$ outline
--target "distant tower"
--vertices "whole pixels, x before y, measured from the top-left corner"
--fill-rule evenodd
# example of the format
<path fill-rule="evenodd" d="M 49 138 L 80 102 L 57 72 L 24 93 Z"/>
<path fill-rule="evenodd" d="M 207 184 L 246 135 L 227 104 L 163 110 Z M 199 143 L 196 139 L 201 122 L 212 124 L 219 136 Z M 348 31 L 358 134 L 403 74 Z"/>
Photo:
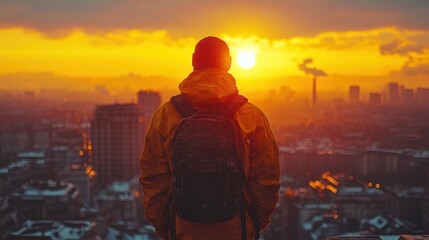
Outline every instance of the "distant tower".
<path fill-rule="evenodd" d="M 349 87 L 349 103 L 354 104 L 358 104 L 360 101 L 360 87 L 355 85 L 353 85 Z"/>
<path fill-rule="evenodd" d="M 316 68 L 308 67 L 308 64 L 312 64 L 313 63 L 313 59 L 311 58 L 305 58 L 298 66 L 300 70 L 301 70 L 307 74 L 311 74 L 313 77 L 313 114 L 315 113 L 317 102 L 317 97 L 316 92 L 317 88 L 316 84 L 317 80 L 317 77 L 322 76 L 327 76 L 327 74 L 322 70 Z"/>
<path fill-rule="evenodd" d="M 150 119 L 152 115 L 160 105 L 161 103 L 161 97 L 159 92 L 151 91 L 142 91 L 142 90 L 137 93 L 138 101 L 139 114 L 143 116 L 146 120 L 146 121 L 150 120 Z"/>
<path fill-rule="evenodd" d="M 370 92 L 369 99 L 369 104 L 373 106 L 377 106 L 381 105 L 381 95 L 380 93 L 376 93 L 372 92 L 371 94 Z"/>
<path fill-rule="evenodd" d="M 415 98 L 418 105 L 422 107 L 429 107 L 429 88 L 424 88 L 418 87 L 416 91 Z"/>
<path fill-rule="evenodd" d="M 316 92 L 317 88 L 316 83 L 316 78 L 314 75 L 313 82 L 313 110 L 315 110 L 317 103 L 317 96 Z"/>
<path fill-rule="evenodd" d="M 413 105 L 414 99 L 414 90 L 412 89 L 402 88 L 401 91 L 401 99 L 402 105 L 406 106 L 410 106 Z"/>
<path fill-rule="evenodd" d="M 139 173 L 138 161 L 140 152 L 138 144 L 138 131 L 139 127 L 138 116 L 138 109 L 136 104 L 114 104 L 112 105 L 105 105 L 97 106 L 95 112 L 95 117 L 91 124 L 91 128 L 93 141 L 92 145 L 93 149 L 94 166 L 98 174 L 98 180 L 103 184 L 118 180 L 128 180 Z"/>
<path fill-rule="evenodd" d="M 399 105 L 400 100 L 399 93 L 399 88 L 398 83 L 394 82 L 387 84 L 388 96 L 388 103 L 389 105 L 393 105 L 395 106 Z"/>

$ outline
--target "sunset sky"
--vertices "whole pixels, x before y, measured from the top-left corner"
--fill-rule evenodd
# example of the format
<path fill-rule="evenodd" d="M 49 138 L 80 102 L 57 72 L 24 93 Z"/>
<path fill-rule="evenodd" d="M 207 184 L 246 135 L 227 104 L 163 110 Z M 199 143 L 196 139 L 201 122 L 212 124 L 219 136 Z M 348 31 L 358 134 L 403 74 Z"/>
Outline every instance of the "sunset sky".
<path fill-rule="evenodd" d="M 230 72 L 236 77 L 239 88 L 245 91 L 276 89 L 286 86 L 296 90 L 304 89 L 309 86 L 311 77 L 298 68 L 304 59 L 310 58 L 314 61 L 308 67 L 323 70 L 329 75 L 320 81 L 320 88 L 328 90 L 343 90 L 350 84 L 359 84 L 364 88 L 379 88 L 389 81 L 398 81 L 411 87 L 422 86 L 429 87 L 429 0 L 305 0 L 229 1 L 185 0 L 177 1 L 155 0 L 0 0 L 0 89 L 43 88 L 45 83 L 34 84 L 30 81 L 44 80 L 47 73 L 55 82 L 65 78 L 89 79 L 89 88 L 93 88 L 101 82 L 111 91 L 120 88 L 173 88 L 192 71 L 191 56 L 196 42 L 203 37 L 210 35 L 221 37 L 229 44 L 233 60 L 241 51 L 249 51 L 255 54 L 256 64 L 250 69 L 240 68 L 235 60 Z M 130 81 L 117 82 L 124 78 L 137 77 L 143 79 L 141 83 L 133 81 L 131 86 L 126 86 Z M 50 82 L 50 87 L 55 87 L 55 83 Z"/>

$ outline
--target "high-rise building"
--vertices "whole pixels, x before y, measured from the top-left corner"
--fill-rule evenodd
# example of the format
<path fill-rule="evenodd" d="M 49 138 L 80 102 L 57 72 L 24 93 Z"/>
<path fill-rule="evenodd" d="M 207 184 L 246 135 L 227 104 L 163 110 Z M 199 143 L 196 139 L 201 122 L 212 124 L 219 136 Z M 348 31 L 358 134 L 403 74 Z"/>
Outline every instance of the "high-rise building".
<path fill-rule="evenodd" d="M 349 103 L 354 104 L 358 104 L 360 100 L 360 87 L 355 85 L 353 85 L 349 87 Z"/>
<path fill-rule="evenodd" d="M 160 105 L 161 103 L 161 97 L 159 93 L 160 92 L 150 91 L 142 91 L 142 90 L 137 93 L 138 97 L 138 102 L 139 114 L 143 116 L 143 118 L 144 116 L 146 121 L 150 119 L 152 115 Z"/>
<path fill-rule="evenodd" d="M 371 94 L 370 92 L 369 99 L 369 104 L 375 106 L 377 106 L 381 104 L 381 95 L 380 93 L 376 93 L 372 92 Z"/>
<path fill-rule="evenodd" d="M 403 88 L 401 90 L 401 101 L 404 106 L 411 106 L 413 104 L 414 100 L 414 93 L 413 89 Z"/>
<path fill-rule="evenodd" d="M 50 150 L 50 156 L 53 161 L 54 167 L 57 170 L 62 170 L 66 166 L 73 164 L 80 163 L 85 159 L 83 158 L 84 142 L 83 134 L 80 130 L 72 129 L 63 129 L 58 131 L 53 132 L 52 137 L 52 146 Z"/>
<path fill-rule="evenodd" d="M 429 88 L 417 88 L 415 96 L 416 102 L 421 106 L 425 107 L 429 107 Z"/>
<path fill-rule="evenodd" d="M 140 151 L 140 147 L 138 146 L 139 126 L 138 108 L 136 104 L 115 104 L 113 105 L 105 105 L 97 106 L 95 112 L 95 117 L 92 122 L 91 128 L 92 134 L 92 149 L 95 169 L 98 175 L 98 179 L 101 184 L 107 184 L 113 181 L 124 180 L 128 180 L 139 173 L 138 162 Z"/>
<path fill-rule="evenodd" d="M 399 90 L 399 88 L 398 83 L 394 82 L 392 82 L 387 85 L 388 97 L 388 104 L 391 105 L 398 105 L 400 101 Z"/>
<path fill-rule="evenodd" d="M 147 91 L 149 90 L 143 91 L 142 90 L 137 93 L 138 101 L 138 105 L 137 103 L 139 115 L 139 137 L 138 142 L 140 153 L 143 149 L 144 141 L 145 134 L 150 120 L 153 114 L 160 105 L 161 103 L 161 97 L 159 93 L 160 92 L 151 91 Z"/>

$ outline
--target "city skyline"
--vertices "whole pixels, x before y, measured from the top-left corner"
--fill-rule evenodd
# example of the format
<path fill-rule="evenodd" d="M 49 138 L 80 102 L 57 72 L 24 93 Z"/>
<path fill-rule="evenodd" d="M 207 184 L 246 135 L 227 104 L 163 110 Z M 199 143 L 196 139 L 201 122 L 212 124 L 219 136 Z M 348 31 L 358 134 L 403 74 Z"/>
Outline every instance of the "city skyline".
<path fill-rule="evenodd" d="M 428 101 L 420 101 L 429 98 L 429 89 L 413 89 L 395 82 L 385 85 L 385 91 L 368 100 L 362 99 L 359 85 L 353 85 L 347 90 L 351 99 L 320 101 L 316 113 L 302 101 L 292 102 L 277 102 L 273 109 L 289 110 L 288 118 L 276 116 L 272 111 L 266 111 L 279 146 L 282 176 L 281 199 L 274 213 L 272 225 L 262 232 L 264 239 L 307 239 L 307 235 L 315 235 L 314 239 L 320 239 L 353 231 L 364 233 L 369 231 L 373 234 L 419 234 L 429 227 L 427 179 L 429 154 L 427 119 Z M 110 239 L 117 232 L 129 235 L 137 234 L 154 237 L 154 233 L 143 216 L 141 201 L 142 193 L 138 187 L 138 179 L 135 173 L 142 132 L 146 121 L 160 103 L 160 96 L 158 92 L 143 90 L 134 93 L 138 103 L 92 103 L 92 107 L 83 102 L 68 103 L 44 100 L 42 96 L 29 91 L 20 97 L 0 98 L 3 115 L 0 134 L 0 182 L 1 186 L 0 201 L 4 206 L 0 211 L 0 221 L 4 222 L 2 238 L 39 233 L 38 226 L 49 223 L 44 232 L 52 235 L 59 228 L 89 224 L 93 227 L 79 234 L 98 235 Z M 52 197 L 65 183 L 73 187 L 73 206 L 79 208 L 79 214 L 74 210 L 58 215 L 56 209 L 64 207 L 62 195 Z M 373 221 L 384 221 L 387 228 L 374 225 Z M 43 210 L 33 212 L 34 205 Z M 396 226 L 397 220 L 405 223 Z M 123 228 L 125 222 L 131 229 Z"/>

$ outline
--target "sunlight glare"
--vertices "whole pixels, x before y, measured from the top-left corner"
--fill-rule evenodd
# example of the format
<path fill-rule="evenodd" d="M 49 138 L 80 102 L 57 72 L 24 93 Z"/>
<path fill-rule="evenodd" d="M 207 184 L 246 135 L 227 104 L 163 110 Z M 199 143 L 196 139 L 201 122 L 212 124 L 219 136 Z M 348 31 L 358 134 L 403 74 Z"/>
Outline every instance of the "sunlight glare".
<path fill-rule="evenodd" d="M 238 65 L 242 68 L 247 69 L 249 69 L 253 67 L 256 61 L 256 60 L 254 52 L 247 50 L 242 51 L 238 52 L 237 61 Z"/>

